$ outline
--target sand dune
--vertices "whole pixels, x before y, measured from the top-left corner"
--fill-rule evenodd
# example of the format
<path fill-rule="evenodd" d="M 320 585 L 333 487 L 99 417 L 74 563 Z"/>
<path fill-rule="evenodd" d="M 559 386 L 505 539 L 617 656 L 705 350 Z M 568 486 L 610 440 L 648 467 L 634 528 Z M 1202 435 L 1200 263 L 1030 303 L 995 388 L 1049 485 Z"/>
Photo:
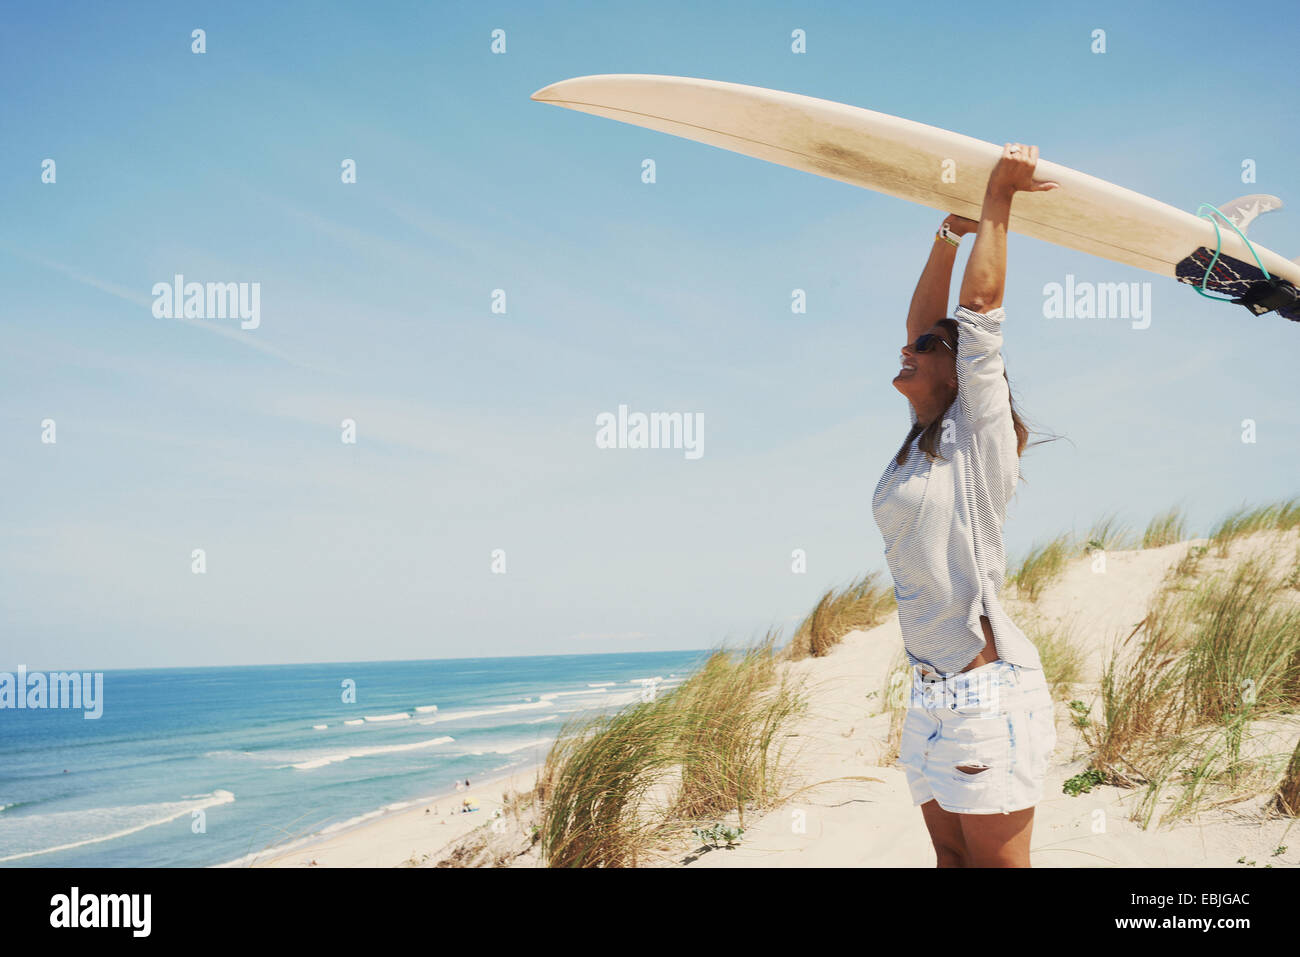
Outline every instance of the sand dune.
<path fill-rule="evenodd" d="M 897 615 L 871 630 L 851 632 L 829 655 L 782 664 L 806 679 L 810 709 L 797 725 L 798 771 L 795 787 L 846 775 L 877 779 L 823 784 L 766 813 L 749 813 L 742 843 L 730 850 L 705 850 L 687 843 L 665 855 L 680 867 L 933 867 L 934 855 L 919 809 L 912 806 L 902 771 L 887 763 L 890 715 L 881 711 L 880 691 L 902 645 Z M 1194 821 L 1144 829 L 1129 818 L 1141 792 L 1102 785 L 1074 798 L 1061 792 L 1063 782 L 1085 769 L 1090 754 L 1064 703 L 1057 703 L 1058 744 L 1050 765 L 1045 798 L 1037 807 L 1032 847 L 1034 867 L 1145 867 L 1244 866 L 1239 859 L 1280 867 L 1300 866 L 1300 834 L 1287 835 L 1294 821 L 1264 814 L 1267 795 L 1204 811 Z M 1003 593 L 1008 614 L 1028 632 L 1069 627 L 1084 656 L 1082 680 L 1073 690 L 1074 698 L 1095 699 L 1101 670 L 1111 648 L 1135 629 L 1168 573 L 1199 539 L 1158 548 L 1107 553 L 1105 573 L 1097 573 L 1090 558 L 1075 558 L 1034 604 Z M 506 788 L 528 789 L 533 777 L 527 772 L 473 788 L 485 810 L 444 825 L 420 807 L 369 823 L 275 862 L 289 867 L 313 859 L 326 866 L 431 865 L 453 861 L 458 865 L 539 866 L 539 856 L 518 821 L 498 834 L 483 826 Z M 1281 562 L 1294 561 L 1300 530 L 1259 532 L 1234 541 L 1228 560 L 1205 555 L 1198 580 L 1251 550 L 1264 550 Z M 1288 715 L 1252 725 L 1253 748 L 1279 752 L 1293 748 L 1300 733 L 1300 715 Z M 1278 856 L 1273 851 L 1288 843 L 1291 849 Z"/>

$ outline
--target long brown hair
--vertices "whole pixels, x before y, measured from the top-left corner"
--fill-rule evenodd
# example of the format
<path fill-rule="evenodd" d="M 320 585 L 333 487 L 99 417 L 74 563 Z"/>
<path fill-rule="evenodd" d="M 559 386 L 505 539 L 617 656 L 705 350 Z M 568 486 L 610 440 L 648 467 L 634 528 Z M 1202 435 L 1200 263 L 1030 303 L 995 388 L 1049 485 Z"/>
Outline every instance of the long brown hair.
<path fill-rule="evenodd" d="M 926 427 L 919 423 L 913 425 L 896 456 L 896 462 L 901 467 L 905 462 L 909 447 L 919 433 L 918 447 L 932 461 L 945 458 L 938 452 L 939 438 L 942 431 L 944 417 L 940 415 Z M 1004 362 L 1004 378 L 1007 382 L 1012 422 L 1017 438 L 1017 457 L 1022 456 L 1029 443 L 1030 430 L 1016 408 Z M 954 342 L 958 341 L 958 324 L 956 320 L 946 317 L 935 322 L 951 334 Z M 1032 443 L 1036 445 L 1051 438 Z"/>

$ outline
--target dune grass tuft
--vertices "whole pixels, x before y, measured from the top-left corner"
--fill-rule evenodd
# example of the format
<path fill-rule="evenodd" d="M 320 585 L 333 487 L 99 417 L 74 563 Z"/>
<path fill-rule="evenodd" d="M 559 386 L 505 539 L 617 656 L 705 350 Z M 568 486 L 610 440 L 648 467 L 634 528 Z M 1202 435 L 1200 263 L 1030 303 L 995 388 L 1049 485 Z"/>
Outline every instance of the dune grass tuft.
<path fill-rule="evenodd" d="M 1139 543 L 1132 531 L 1128 526 L 1119 522 L 1116 513 L 1110 513 L 1097 520 L 1089 530 L 1083 549 L 1085 553 L 1097 549 L 1108 551 L 1137 549 Z"/>
<path fill-rule="evenodd" d="M 1033 546 L 1023 560 L 1006 578 L 1006 583 L 1015 586 L 1019 596 L 1030 601 L 1036 601 L 1044 588 L 1062 573 L 1072 555 L 1072 536 L 1068 533 L 1063 533 L 1045 544 Z"/>
<path fill-rule="evenodd" d="M 663 822 L 641 814 L 647 793 L 674 764 L 672 716 L 659 700 L 642 702 L 615 714 L 567 722 L 547 757 L 539 785 L 539 796 L 544 801 L 540 837 L 542 856 L 549 867 L 603 867 L 634 866 L 664 834 Z"/>
<path fill-rule="evenodd" d="M 1199 572 L 1201 563 L 1208 551 L 1208 545 L 1195 545 L 1189 544 L 1185 553 L 1178 563 L 1171 568 L 1169 575 L 1172 581 L 1178 583 L 1186 580 L 1195 579 Z"/>
<path fill-rule="evenodd" d="M 1174 506 L 1166 512 L 1152 518 L 1143 534 L 1142 549 L 1157 548 L 1183 541 L 1188 536 L 1186 521 L 1179 506 Z"/>
<path fill-rule="evenodd" d="M 1044 675 L 1055 698 L 1067 702 L 1072 696 L 1074 687 L 1082 680 L 1085 659 L 1083 651 L 1077 642 L 1072 628 L 1058 627 L 1046 631 L 1036 630 L 1028 635 L 1037 648 L 1043 667 Z"/>
<path fill-rule="evenodd" d="M 541 803 L 540 846 L 546 866 L 617 867 L 645 864 L 665 841 L 689 832 L 691 824 L 736 810 L 743 824 L 746 809 L 773 805 L 789 772 L 784 749 L 790 723 L 807 708 L 800 684 L 777 665 L 773 650 L 777 636 L 770 632 L 762 641 L 738 655 L 721 648 L 714 651 L 703 666 L 677 688 L 612 715 L 571 719 L 561 731 L 539 777 L 537 796 Z"/>
<path fill-rule="evenodd" d="M 1286 585 L 1268 557 L 1255 553 L 1188 589 L 1168 584 L 1157 594 L 1146 617 L 1109 657 L 1101 681 L 1102 721 L 1083 730 L 1095 752 L 1093 764 L 1114 784 L 1147 788 L 1136 813 L 1147 826 L 1167 786 L 1181 790 L 1164 815 L 1168 821 L 1194 812 L 1212 789 L 1223 787 L 1240 798 L 1268 785 L 1278 755 L 1243 757 L 1243 742 L 1252 721 L 1300 708 L 1300 607 L 1286 593 Z"/>
<path fill-rule="evenodd" d="M 855 630 L 872 628 L 887 618 L 896 606 L 892 584 L 881 584 L 881 573 L 873 571 L 853 581 L 841 590 L 829 589 L 796 630 L 784 653 L 786 660 L 825 656 L 847 634 Z"/>
<path fill-rule="evenodd" d="M 780 787 L 786 770 L 783 760 L 784 732 L 793 718 L 804 711 L 804 700 L 774 656 L 773 647 L 778 635 L 771 633 L 736 660 L 724 652 L 716 652 L 705 665 L 673 693 L 668 705 L 675 711 L 673 723 L 678 733 L 673 745 L 681 771 L 681 783 L 670 814 L 682 819 L 695 819 L 738 811 L 740 827 L 744 828 L 746 806 L 769 806 Z"/>
<path fill-rule="evenodd" d="M 1228 555 L 1228 549 L 1231 542 L 1243 536 L 1265 530 L 1287 531 L 1300 525 L 1300 496 L 1268 505 L 1249 508 L 1243 505 L 1223 519 L 1211 530 L 1209 538 L 1212 546 L 1216 547 L 1218 556 L 1225 559 Z"/>

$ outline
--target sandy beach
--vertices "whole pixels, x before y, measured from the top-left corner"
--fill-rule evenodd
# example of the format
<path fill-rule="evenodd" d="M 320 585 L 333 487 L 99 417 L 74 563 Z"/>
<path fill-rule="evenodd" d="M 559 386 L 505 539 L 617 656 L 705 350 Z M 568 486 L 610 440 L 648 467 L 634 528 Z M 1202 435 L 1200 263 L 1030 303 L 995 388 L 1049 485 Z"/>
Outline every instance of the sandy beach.
<path fill-rule="evenodd" d="M 531 788 L 539 765 L 530 765 L 503 776 L 471 782 L 470 788 L 459 791 L 451 790 L 401 809 L 313 839 L 281 852 L 272 847 L 251 864 L 258 867 L 382 867 L 427 866 L 437 862 L 448 847 L 479 827 L 490 827 L 495 813 L 502 808 L 503 793 Z M 471 796 L 477 799 L 478 811 L 461 812 L 463 799 Z"/>
<path fill-rule="evenodd" d="M 850 632 L 827 656 L 784 663 L 792 674 L 804 676 L 810 706 L 790 739 L 798 752 L 796 788 L 846 776 L 860 779 L 815 785 L 774 809 L 749 814 L 742 843 L 732 849 L 710 850 L 693 843 L 662 849 L 670 867 L 933 867 L 935 858 L 919 809 L 912 805 L 902 770 L 885 762 L 891 715 L 881 709 L 882 688 L 903 643 L 896 613 L 874 629 Z M 1058 742 L 1049 766 L 1044 800 L 1037 805 L 1031 855 L 1033 867 L 1294 867 L 1300 865 L 1300 835 L 1294 820 L 1265 814 L 1267 795 L 1209 808 L 1192 820 L 1145 829 L 1129 818 L 1141 791 L 1101 785 L 1075 797 L 1062 793 L 1063 782 L 1086 769 L 1090 752 L 1064 701 L 1056 702 Z M 483 811 L 473 814 L 449 813 L 464 795 L 454 794 L 370 822 L 269 860 L 269 866 L 437 866 L 491 863 L 497 866 L 538 866 L 540 859 L 527 840 L 528 821 L 513 819 L 495 835 L 486 832 L 504 790 L 532 786 L 533 769 L 473 786 Z M 1111 647 L 1133 631 L 1170 568 L 1202 539 L 1162 547 L 1108 552 L 1105 573 L 1097 573 L 1088 558 L 1076 558 L 1034 603 L 1003 595 L 1010 616 L 1026 630 L 1068 628 L 1084 655 L 1083 675 L 1072 696 L 1095 703 L 1100 672 Z M 1229 560 L 1206 556 L 1203 575 L 1251 550 L 1262 550 L 1285 559 L 1300 543 L 1300 530 L 1258 532 L 1233 543 Z M 1300 732 L 1300 714 L 1259 721 L 1251 732 L 1252 747 L 1278 753 L 1292 749 Z M 735 811 L 723 820 L 736 824 Z"/>

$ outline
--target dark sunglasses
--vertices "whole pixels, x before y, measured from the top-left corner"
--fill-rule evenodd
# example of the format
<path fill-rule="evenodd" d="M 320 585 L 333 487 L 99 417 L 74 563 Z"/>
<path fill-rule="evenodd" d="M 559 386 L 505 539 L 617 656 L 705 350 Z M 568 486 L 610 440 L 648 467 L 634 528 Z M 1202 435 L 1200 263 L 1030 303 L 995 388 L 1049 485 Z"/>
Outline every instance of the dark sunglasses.
<path fill-rule="evenodd" d="M 952 351 L 956 352 L 943 336 L 932 333 L 926 333 L 917 338 L 910 346 L 914 352 L 923 353 L 931 351 L 935 346 L 936 341 L 941 342 Z"/>

